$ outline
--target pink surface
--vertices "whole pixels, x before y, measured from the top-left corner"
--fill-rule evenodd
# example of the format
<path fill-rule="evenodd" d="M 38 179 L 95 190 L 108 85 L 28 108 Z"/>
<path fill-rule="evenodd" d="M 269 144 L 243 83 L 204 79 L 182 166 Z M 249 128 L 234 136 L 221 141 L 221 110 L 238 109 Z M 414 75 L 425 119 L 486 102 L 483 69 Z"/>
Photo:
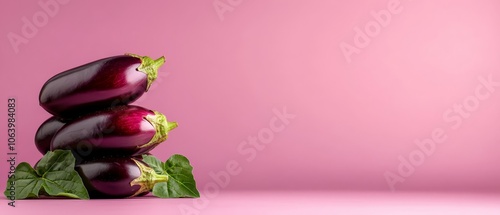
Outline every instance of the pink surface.
<path fill-rule="evenodd" d="M 39 124 L 50 116 L 38 105 L 38 91 L 47 79 L 59 72 L 99 58 L 130 52 L 155 57 L 166 55 L 167 62 L 153 86 L 136 104 L 165 113 L 169 119 L 179 121 L 179 127 L 172 132 L 169 140 L 152 152 L 164 160 L 174 153 L 183 154 L 190 158 L 200 190 L 219 189 L 224 190 L 259 189 L 324 190 L 328 189 L 396 191 L 500 191 L 500 92 L 500 28 L 500 2 L 492 0 L 443 0 L 395 1 L 391 0 L 315 1 L 283 0 L 225 1 L 60 1 L 48 16 L 40 5 L 50 0 L 5 2 L 0 8 L 1 46 L 0 137 L 2 141 L 0 159 L 0 189 L 4 188 L 8 167 L 6 161 L 6 114 L 7 97 L 17 98 L 17 160 L 34 163 L 41 157 L 33 144 L 33 136 Z M 24 37 L 26 43 L 16 45 L 8 41 L 15 34 Z M 239 167 L 230 174 L 225 170 L 228 164 Z M 138 208 L 150 202 L 132 200 Z M 36 31 L 30 30 L 26 23 L 37 23 Z M 51 201 L 27 201 L 26 205 Z M 68 204 L 90 204 L 68 200 Z M 168 204 L 189 200 L 171 200 Z M 229 11 L 221 12 L 222 4 Z"/>
<path fill-rule="evenodd" d="M 452 194 L 426 193 L 404 193 L 348 192 L 277 191 L 273 192 L 249 191 L 229 191 L 220 193 L 214 198 L 200 199 L 196 200 L 188 199 L 161 199 L 150 197 L 144 197 L 131 199 L 111 200 L 62 200 L 58 201 L 52 200 L 26 200 L 18 201 L 16 208 L 5 208 L 1 211 L 11 214 L 28 214 L 47 215 L 54 214 L 54 211 L 66 211 L 76 215 L 85 214 L 107 214 L 111 215 L 136 214 L 149 214 L 190 215 L 201 214 L 205 215 L 232 214 L 250 215 L 257 214 L 279 214 L 302 215 L 306 214 L 337 215 L 385 215 L 389 214 L 406 215 L 441 215 L 445 214 L 462 215 L 478 214 L 483 215 L 500 215 L 500 205 L 498 204 L 500 197 L 487 195 L 458 193 Z"/>

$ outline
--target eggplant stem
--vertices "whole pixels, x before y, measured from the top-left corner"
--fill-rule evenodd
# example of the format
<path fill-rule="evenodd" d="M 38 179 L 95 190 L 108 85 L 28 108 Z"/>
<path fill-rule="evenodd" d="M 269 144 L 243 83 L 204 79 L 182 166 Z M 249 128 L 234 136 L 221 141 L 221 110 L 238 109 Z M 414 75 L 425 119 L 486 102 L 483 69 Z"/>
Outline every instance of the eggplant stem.
<path fill-rule="evenodd" d="M 165 116 L 159 112 L 157 111 L 153 111 L 155 115 L 149 115 L 144 118 L 155 128 L 155 133 L 154 135 L 148 143 L 138 146 L 138 148 L 142 148 L 147 147 L 154 145 L 159 144 L 164 141 L 168 138 L 168 133 L 172 130 L 174 129 L 179 125 L 175 122 L 168 122 Z"/>
<path fill-rule="evenodd" d="M 139 168 L 141 173 L 139 177 L 130 182 L 130 186 L 134 186 L 136 185 L 140 186 L 140 189 L 130 197 L 133 197 L 138 195 L 144 192 L 152 190 L 155 184 L 163 182 L 168 182 L 169 179 L 168 175 L 162 175 L 157 173 L 151 168 L 145 165 L 141 162 L 133 158 L 132 159 L 136 164 Z"/>
<path fill-rule="evenodd" d="M 152 181 L 153 184 L 155 184 L 163 182 L 168 182 L 169 178 L 167 175 L 163 175 L 155 173 L 154 173 Z"/>
<path fill-rule="evenodd" d="M 153 82 L 157 79 L 158 74 L 158 70 L 165 62 L 165 57 L 163 56 L 155 60 L 147 56 L 142 56 L 134 54 L 129 53 L 125 54 L 127 55 L 138 58 L 141 60 L 141 64 L 137 69 L 137 70 L 146 74 L 147 76 L 147 84 L 146 91 L 148 91 Z"/>
<path fill-rule="evenodd" d="M 178 127 L 178 123 L 176 122 L 167 122 L 167 130 L 168 132 Z"/>

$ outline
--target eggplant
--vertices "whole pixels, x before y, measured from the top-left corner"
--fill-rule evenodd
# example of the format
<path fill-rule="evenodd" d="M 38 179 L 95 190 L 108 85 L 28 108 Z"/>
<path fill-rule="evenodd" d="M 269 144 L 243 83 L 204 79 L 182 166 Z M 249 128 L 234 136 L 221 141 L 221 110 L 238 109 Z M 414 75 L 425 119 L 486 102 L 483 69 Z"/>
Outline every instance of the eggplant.
<path fill-rule="evenodd" d="M 62 121 L 55 117 L 51 117 L 42 123 L 36 132 L 34 140 L 38 151 L 44 155 L 50 150 L 50 144 L 53 137 L 58 130 L 66 124 Z"/>
<path fill-rule="evenodd" d="M 89 192 L 90 198 L 124 198 L 147 194 L 153 187 L 156 183 L 168 181 L 168 176 L 158 174 L 150 167 L 145 163 L 139 159 L 133 158 L 103 158 L 84 162 L 75 166 L 75 170 L 79 173 L 85 186 Z"/>
<path fill-rule="evenodd" d="M 146 56 L 140 56 L 132 54 L 124 54 L 126 55 L 115 56 L 102 59 L 65 71 L 54 76 L 47 81 L 43 86 L 39 95 L 39 104 L 48 112 L 57 117 L 68 119 L 73 119 L 79 116 L 99 110 L 117 106 L 130 104 L 146 92 L 157 77 L 158 68 L 166 62 L 164 56 L 154 60 Z"/>
<path fill-rule="evenodd" d="M 150 110 L 137 106 L 120 106 L 115 108 L 96 112 L 79 118 L 64 125 L 54 136 L 51 143 L 51 150 L 61 149 L 66 150 L 71 150 L 77 159 L 82 159 L 100 157 L 124 157 L 141 155 L 150 151 L 160 143 L 166 140 L 168 136 L 168 132 L 177 127 L 177 122 L 168 122 L 165 116 L 159 112 Z"/>

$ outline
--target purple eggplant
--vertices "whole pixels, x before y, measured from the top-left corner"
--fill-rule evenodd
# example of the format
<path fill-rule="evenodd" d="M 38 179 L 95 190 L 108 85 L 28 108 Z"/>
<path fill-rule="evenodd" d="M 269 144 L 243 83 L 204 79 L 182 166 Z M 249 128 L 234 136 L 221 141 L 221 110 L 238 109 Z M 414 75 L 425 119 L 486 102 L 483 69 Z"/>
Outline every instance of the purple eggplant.
<path fill-rule="evenodd" d="M 177 122 L 168 122 L 165 116 L 157 111 L 153 111 L 137 106 L 120 106 L 115 108 L 96 112 L 79 118 L 63 126 L 54 136 L 51 143 L 51 150 L 62 149 L 67 149 L 72 150 L 77 160 L 80 159 L 100 157 L 116 157 L 137 156 L 148 152 L 159 144 L 167 139 L 169 131 L 177 127 Z"/>
<path fill-rule="evenodd" d="M 84 162 L 75 166 L 75 169 L 81 177 L 84 184 L 88 191 L 91 198 L 123 198 L 143 195 L 151 190 L 156 183 L 168 181 L 168 176 L 158 174 L 144 162 L 136 158 L 103 158 Z"/>
<path fill-rule="evenodd" d="M 50 144 L 53 137 L 58 130 L 65 125 L 65 123 L 57 118 L 55 117 L 51 117 L 42 123 L 38 129 L 35 135 L 35 144 L 39 152 L 43 154 L 44 156 L 50 149 Z"/>
<path fill-rule="evenodd" d="M 43 86 L 39 95 L 39 103 L 44 109 L 53 115 L 61 118 L 72 119 L 85 114 L 99 110 L 122 105 L 126 105 L 138 99 L 142 94 L 148 90 L 152 83 L 157 77 L 158 68 L 165 62 L 164 56 L 154 60 L 146 56 L 140 56 L 132 54 L 126 54 L 102 59 L 62 72 L 49 79 Z"/>

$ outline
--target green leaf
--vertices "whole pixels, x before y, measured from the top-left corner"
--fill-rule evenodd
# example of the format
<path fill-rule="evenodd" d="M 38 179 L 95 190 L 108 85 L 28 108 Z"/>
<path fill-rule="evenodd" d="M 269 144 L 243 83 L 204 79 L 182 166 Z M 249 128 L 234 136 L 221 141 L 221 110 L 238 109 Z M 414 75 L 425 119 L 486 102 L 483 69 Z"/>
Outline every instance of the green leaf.
<path fill-rule="evenodd" d="M 166 182 L 163 182 L 155 184 L 152 191 L 153 195 L 162 198 L 173 198 L 171 193 L 172 193 L 171 189 L 168 187 L 168 183 Z"/>
<path fill-rule="evenodd" d="M 163 198 L 190 197 L 199 197 L 200 195 L 198 190 L 197 190 L 195 181 L 192 172 L 193 167 L 190 165 L 189 161 L 186 157 L 177 154 L 170 157 L 163 165 L 163 169 L 166 173 L 169 178 L 168 182 L 163 182 L 155 184 L 153 188 L 153 195 Z"/>
<path fill-rule="evenodd" d="M 75 159 L 72 153 L 68 150 L 64 151 L 65 150 L 57 150 L 53 152 L 50 151 L 40 160 L 36 166 L 36 171 L 38 175 L 43 176 L 46 172 L 59 171 L 70 171 L 74 170 Z"/>
<path fill-rule="evenodd" d="M 166 172 L 163 168 L 164 165 L 162 161 L 161 161 L 157 158 L 153 156 L 149 155 L 143 155 L 143 161 L 149 165 L 152 169 L 154 169 L 157 174 L 161 174 L 165 175 L 166 173 Z"/>
<path fill-rule="evenodd" d="M 86 189 L 83 184 L 82 180 L 76 171 L 73 170 L 69 172 L 64 171 L 48 172 L 45 174 L 43 187 L 46 192 L 51 196 L 63 196 L 71 198 L 89 199 L 89 195 Z"/>
<path fill-rule="evenodd" d="M 39 161 L 35 171 L 29 164 L 24 162 L 19 164 L 16 168 L 15 173 L 15 178 L 8 179 L 7 188 L 4 193 L 6 196 L 10 195 L 9 185 L 14 182 L 15 184 L 16 199 L 37 198 L 40 193 L 46 193 L 51 196 L 60 196 L 72 198 L 89 199 L 89 196 L 87 191 L 83 184 L 82 180 L 78 174 L 74 169 L 75 159 L 70 150 L 56 150 L 53 152 L 49 152 Z"/>
<path fill-rule="evenodd" d="M 16 168 L 15 172 L 15 176 L 7 181 L 7 187 L 4 193 L 6 197 L 10 196 L 11 191 L 10 189 L 14 184 L 15 199 L 22 199 L 29 198 L 38 197 L 39 192 L 43 182 L 39 177 L 34 169 L 26 162 L 21 162 Z"/>

